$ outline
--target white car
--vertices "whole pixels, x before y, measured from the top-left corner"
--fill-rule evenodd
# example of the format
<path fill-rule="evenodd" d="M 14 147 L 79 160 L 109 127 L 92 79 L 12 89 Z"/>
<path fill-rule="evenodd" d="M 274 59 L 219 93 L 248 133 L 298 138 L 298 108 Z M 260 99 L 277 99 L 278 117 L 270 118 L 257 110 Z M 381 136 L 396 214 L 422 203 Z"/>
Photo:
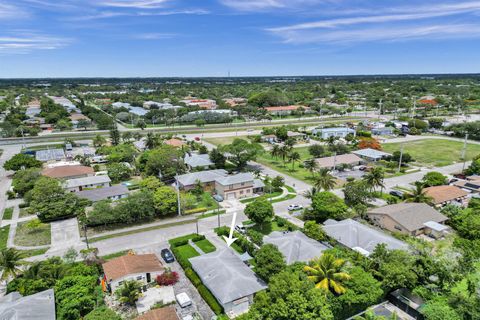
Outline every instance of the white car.
<path fill-rule="evenodd" d="M 293 204 L 288 206 L 288 211 L 293 211 L 302 210 L 303 208 L 303 206 L 298 204 Z"/>
<path fill-rule="evenodd" d="M 188 295 L 184 292 L 181 293 L 177 295 L 176 294 L 176 299 L 178 303 L 182 308 L 192 305 L 192 302 Z"/>
<path fill-rule="evenodd" d="M 245 234 L 246 233 L 246 229 L 245 226 L 241 225 L 236 225 L 235 228 L 236 231 L 242 234 Z"/>

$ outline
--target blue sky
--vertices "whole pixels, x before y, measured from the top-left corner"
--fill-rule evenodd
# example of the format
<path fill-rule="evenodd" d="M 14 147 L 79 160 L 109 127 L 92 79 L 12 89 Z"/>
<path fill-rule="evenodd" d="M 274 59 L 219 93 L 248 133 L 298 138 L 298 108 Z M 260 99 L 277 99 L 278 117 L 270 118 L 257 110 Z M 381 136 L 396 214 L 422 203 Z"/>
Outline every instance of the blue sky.
<path fill-rule="evenodd" d="M 394 74 L 401 73 L 480 73 L 480 1 L 425 0 L 211 0 L 0 0 L 0 77 L 42 77 L 137 76 L 226 76 L 230 70 L 231 76 L 294 75 Z"/>

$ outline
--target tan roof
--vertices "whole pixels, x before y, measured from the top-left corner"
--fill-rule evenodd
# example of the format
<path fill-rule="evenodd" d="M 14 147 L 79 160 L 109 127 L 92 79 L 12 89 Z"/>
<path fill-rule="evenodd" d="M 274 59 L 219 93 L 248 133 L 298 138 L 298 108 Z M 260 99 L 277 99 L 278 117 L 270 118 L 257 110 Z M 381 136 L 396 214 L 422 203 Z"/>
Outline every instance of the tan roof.
<path fill-rule="evenodd" d="M 446 202 L 451 201 L 467 196 L 468 192 L 457 187 L 448 185 L 441 186 L 437 186 L 429 187 L 424 189 L 426 195 L 433 199 L 434 204 L 440 204 Z"/>
<path fill-rule="evenodd" d="M 184 145 L 184 142 L 182 140 L 176 139 L 175 138 L 173 139 L 165 140 L 164 143 L 171 146 L 176 147 L 180 147 Z"/>
<path fill-rule="evenodd" d="M 88 120 L 90 119 L 86 116 L 82 114 L 78 113 L 74 113 L 69 116 L 69 118 L 73 121 L 84 120 Z"/>
<path fill-rule="evenodd" d="M 175 310 L 175 307 L 171 306 L 167 307 L 165 307 L 151 310 L 142 315 L 141 315 L 134 320 L 179 320 L 179 318 Z"/>
<path fill-rule="evenodd" d="M 137 255 L 130 254 L 110 260 L 102 265 L 107 281 L 114 280 L 132 274 L 151 272 L 162 271 L 164 268 L 155 254 L 149 254 Z"/>
<path fill-rule="evenodd" d="M 361 158 L 354 154 L 342 154 L 344 155 L 340 155 L 329 157 L 320 158 L 316 160 L 320 168 L 331 168 L 335 166 L 342 164 L 354 165 L 359 163 L 363 161 Z"/>
<path fill-rule="evenodd" d="M 270 112 L 281 111 L 294 111 L 300 108 L 309 109 L 308 107 L 296 105 L 292 105 L 288 106 L 281 106 L 269 107 L 265 107 L 264 109 Z"/>
<path fill-rule="evenodd" d="M 61 166 L 50 168 L 45 169 L 42 171 L 42 175 L 47 176 L 53 178 L 64 178 L 85 175 L 92 175 L 95 173 L 92 167 L 77 165 L 69 165 L 65 166 Z"/>

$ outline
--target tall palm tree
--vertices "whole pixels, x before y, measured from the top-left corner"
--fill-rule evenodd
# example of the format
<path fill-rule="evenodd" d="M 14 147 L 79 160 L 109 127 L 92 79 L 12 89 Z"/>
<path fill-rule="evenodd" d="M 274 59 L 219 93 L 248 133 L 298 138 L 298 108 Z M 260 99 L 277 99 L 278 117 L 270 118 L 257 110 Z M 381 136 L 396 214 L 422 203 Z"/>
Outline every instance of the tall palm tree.
<path fill-rule="evenodd" d="M 304 166 L 306 170 L 307 170 L 312 174 L 312 178 L 316 177 L 315 176 L 315 172 L 318 168 L 318 164 L 316 160 L 317 159 L 311 158 L 313 159 L 309 159 L 304 162 Z"/>
<path fill-rule="evenodd" d="M 312 187 L 311 189 L 304 192 L 303 195 L 306 198 L 311 200 L 318 191 L 316 187 Z"/>
<path fill-rule="evenodd" d="M 153 149 L 157 147 L 158 145 L 158 136 L 150 132 L 149 132 L 146 137 L 145 142 L 145 147 L 148 149 Z"/>
<path fill-rule="evenodd" d="M 23 258 L 23 254 L 15 248 L 5 248 L 0 251 L 0 271 L 2 271 L 1 279 L 7 282 L 12 278 L 16 277 L 21 271 L 20 266 L 24 263 L 21 261 Z"/>
<path fill-rule="evenodd" d="M 292 170 L 294 170 L 295 165 L 296 164 L 294 163 L 302 159 L 299 153 L 295 151 L 296 152 L 291 152 L 288 156 L 289 160 L 292 164 Z"/>
<path fill-rule="evenodd" d="M 279 145 L 275 144 L 275 146 L 274 144 L 270 151 L 270 155 L 275 159 L 277 159 L 280 154 L 280 149 Z"/>
<path fill-rule="evenodd" d="M 384 187 L 384 181 L 385 175 L 383 169 L 380 167 L 374 167 L 371 171 L 366 174 L 363 178 L 366 183 L 371 186 L 372 192 L 375 188 L 380 187 L 381 189 L 381 193 Z"/>
<path fill-rule="evenodd" d="M 290 152 L 292 148 L 286 145 L 282 145 L 279 149 L 279 155 L 282 159 L 282 160 L 285 167 L 286 159 L 290 153 Z"/>
<path fill-rule="evenodd" d="M 421 182 L 416 181 L 418 182 L 415 182 L 415 188 L 411 190 L 411 193 L 406 196 L 407 198 L 407 202 L 423 203 L 427 203 L 428 204 L 432 202 L 432 198 L 427 195 L 426 194 L 424 190 L 424 184 Z"/>
<path fill-rule="evenodd" d="M 340 295 L 346 292 L 346 289 L 341 282 L 352 279 L 348 273 L 342 271 L 342 268 L 346 261 L 342 259 L 336 259 L 332 254 L 326 253 L 322 255 L 322 256 L 311 261 L 309 266 L 306 266 L 302 269 L 308 274 L 307 278 L 315 283 L 315 288 L 327 291 L 331 291 L 336 294 Z"/>
<path fill-rule="evenodd" d="M 323 189 L 323 190 L 327 191 L 331 190 L 335 187 L 336 183 L 336 178 L 331 174 L 329 169 L 325 168 L 321 168 L 318 172 L 318 174 L 315 178 L 314 182 L 314 186 L 319 190 Z"/>
<path fill-rule="evenodd" d="M 327 139 L 327 142 L 328 146 L 333 146 L 335 143 L 337 139 L 337 138 L 333 136 L 329 136 Z"/>

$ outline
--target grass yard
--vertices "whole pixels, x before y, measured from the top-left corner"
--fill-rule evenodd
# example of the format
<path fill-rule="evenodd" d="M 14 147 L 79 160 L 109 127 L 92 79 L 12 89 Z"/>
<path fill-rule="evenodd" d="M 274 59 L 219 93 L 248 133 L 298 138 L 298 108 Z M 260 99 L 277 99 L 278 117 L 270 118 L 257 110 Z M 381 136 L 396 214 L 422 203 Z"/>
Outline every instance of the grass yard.
<path fill-rule="evenodd" d="M 200 255 L 191 245 L 187 244 L 186 245 L 180 246 L 175 248 L 177 253 L 183 258 L 187 260 L 189 259 Z"/>
<path fill-rule="evenodd" d="M 423 139 L 425 140 L 411 141 L 404 144 L 404 152 L 409 153 L 417 164 L 428 166 L 444 166 L 456 163 L 457 162 L 461 162 L 461 155 L 463 146 L 463 142 L 457 141 L 438 139 Z M 480 154 L 480 145 L 474 144 L 467 144 L 466 160 L 472 160 L 472 158 Z M 386 143 L 382 145 L 385 152 L 392 153 L 401 149 L 402 143 Z"/>
<path fill-rule="evenodd" d="M 4 220 L 8 220 L 12 219 L 13 211 L 14 210 L 13 207 L 9 207 L 4 210 L 3 217 L 2 219 Z"/>
<path fill-rule="evenodd" d="M 108 261 L 115 258 L 126 255 L 130 250 L 125 250 L 121 251 L 107 255 L 99 257 L 103 259 L 105 259 L 103 260 Z"/>
<path fill-rule="evenodd" d="M 60 143 L 58 144 L 49 144 L 33 146 L 29 146 L 27 149 L 30 151 L 36 151 L 48 149 L 62 149 L 65 147 L 65 143 Z"/>
<path fill-rule="evenodd" d="M 272 168 L 280 172 L 291 176 L 300 180 L 310 183 L 312 175 L 309 171 L 299 166 L 306 160 L 312 158 L 308 151 L 308 147 L 299 147 L 294 150 L 299 153 L 301 157 L 301 160 L 295 163 L 294 169 L 292 169 L 292 164 L 287 161 L 284 166 L 284 164 L 281 158 L 276 159 L 271 156 L 269 152 L 266 151 L 258 156 L 256 161 L 262 164 Z"/>
<path fill-rule="evenodd" d="M 278 231 L 286 231 L 288 230 L 287 226 L 280 227 L 277 223 L 276 221 L 273 221 L 269 224 L 264 224 L 263 227 L 257 224 L 251 227 L 251 229 L 252 229 L 266 235 L 270 234 L 271 232 Z"/>
<path fill-rule="evenodd" d="M 7 246 L 8 237 L 10 228 L 10 225 L 7 225 L 7 226 L 0 228 L 0 249 L 5 249 Z"/>
<path fill-rule="evenodd" d="M 258 199 L 267 199 L 277 197 L 281 195 L 282 195 L 282 191 L 278 191 L 278 192 L 267 193 L 257 197 L 248 198 L 240 200 L 241 203 L 249 203 L 254 201 Z"/>
<path fill-rule="evenodd" d="M 14 241 L 16 245 L 25 246 L 34 246 L 49 245 L 51 242 L 51 231 L 50 224 L 41 224 L 40 226 L 33 228 L 28 228 L 28 221 L 23 223 L 19 223 L 17 227 Z"/>
<path fill-rule="evenodd" d="M 230 144 L 232 143 L 234 139 L 238 138 L 241 139 L 248 140 L 248 136 L 230 136 L 228 137 L 209 138 L 207 138 L 203 140 L 207 142 L 216 145 L 221 145 Z"/>
<path fill-rule="evenodd" d="M 23 255 L 24 258 L 26 258 L 41 255 L 46 253 L 49 249 L 50 248 L 43 248 L 41 249 L 24 250 L 20 250 L 20 251 Z"/>
<path fill-rule="evenodd" d="M 203 252 L 208 253 L 216 251 L 216 247 L 209 241 L 206 239 L 196 242 L 195 243 Z"/>

